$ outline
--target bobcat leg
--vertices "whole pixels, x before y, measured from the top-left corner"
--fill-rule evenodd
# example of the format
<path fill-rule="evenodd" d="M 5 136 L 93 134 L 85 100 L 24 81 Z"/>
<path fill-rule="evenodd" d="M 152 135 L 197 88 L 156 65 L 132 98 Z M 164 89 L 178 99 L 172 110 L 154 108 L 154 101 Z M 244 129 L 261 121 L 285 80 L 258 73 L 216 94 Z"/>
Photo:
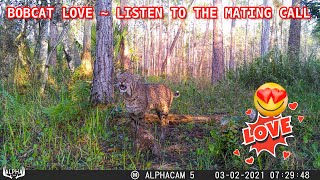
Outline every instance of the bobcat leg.
<path fill-rule="evenodd" d="M 161 124 L 161 134 L 160 138 L 161 142 L 164 142 L 165 140 L 168 129 L 169 122 L 168 117 L 168 113 L 164 113 L 163 112 L 159 113 L 159 116 Z"/>
<path fill-rule="evenodd" d="M 135 116 L 135 120 L 133 121 L 135 137 L 134 146 L 136 152 L 138 152 L 144 149 L 150 149 L 155 156 L 160 157 L 161 153 L 160 152 L 160 146 L 156 141 L 154 137 L 150 131 L 147 129 L 149 129 L 147 124 L 145 120 L 145 115 L 143 114 L 139 114 Z"/>
<path fill-rule="evenodd" d="M 134 147 L 135 150 L 138 151 L 139 151 L 141 144 L 139 137 L 139 132 L 140 134 L 141 129 L 145 129 L 146 128 L 146 124 L 144 119 L 145 117 L 144 113 L 135 114 L 131 113 L 130 116 L 131 124 L 130 122 L 131 128 L 131 133 L 133 137 Z"/>
<path fill-rule="evenodd" d="M 130 122 L 130 131 L 132 135 L 134 140 L 136 139 L 137 129 L 137 118 L 134 114 L 130 114 L 129 116 Z"/>

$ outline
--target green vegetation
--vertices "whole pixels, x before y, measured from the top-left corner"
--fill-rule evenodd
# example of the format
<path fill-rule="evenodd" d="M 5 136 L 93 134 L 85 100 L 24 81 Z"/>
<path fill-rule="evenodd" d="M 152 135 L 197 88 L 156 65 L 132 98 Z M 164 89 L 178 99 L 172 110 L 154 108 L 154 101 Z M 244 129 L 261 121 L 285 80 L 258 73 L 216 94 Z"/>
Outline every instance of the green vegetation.
<path fill-rule="evenodd" d="M 225 80 L 213 86 L 208 82 L 187 78 L 179 82 L 170 78 L 149 77 L 147 81 L 165 83 L 173 89 L 181 91 L 181 96 L 175 101 L 171 112 L 177 114 L 210 115 L 217 113 L 222 115 L 227 125 L 221 128 L 220 123 L 213 122 L 205 124 L 183 124 L 170 127 L 170 132 L 163 149 L 166 153 L 162 159 L 158 159 L 145 152 L 134 153 L 130 134 L 124 118 L 118 118 L 119 111 L 125 111 L 123 103 L 117 94 L 115 105 L 102 108 L 92 108 L 89 102 L 90 84 L 76 72 L 72 77 L 67 71 L 51 72 L 53 80 L 50 81 L 43 96 L 37 93 L 37 87 L 31 86 L 20 87 L 13 83 L 0 81 L 0 100 L 1 104 L 0 115 L 0 166 L 6 165 L 13 168 L 23 166 L 29 169 L 148 169 L 156 168 L 165 169 L 309 169 L 320 169 L 320 128 L 319 124 L 320 120 L 320 61 L 312 58 L 307 62 L 296 64 L 293 68 L 286 60 L 262 64 L 258 61 L 245 67 L 240 68 L 233 72 L 229 72 Z M 283 115 L 292 115 L 292 122 L 295 137 L 289 140 L 289 147 L 279 146 L 277 150 L 277 159 L 264 152 L 255 162 L 251 167 L 245 163 L 244 159 L 251 156 L 257 157 L 253 151 L 249 153 L 249 148 L 242 145 L 242 137 L 241 130 L 250 119 L 243 113 L 249 108 L 253 108 L 253 94 L 258 86 L 269 81 L 277 82 L 284 86 L 287 90 L 290 102 L 295 101 L 299 102 L 299 108 L 294 111 L 287 109 Z M 281 154 L 283 150 L 288 150 L 294 154 L 288 160 L 284 161 Z M 300 124 L 297 119 L 297 115 L 305 115 L 305 120 Z M 235 149 L 239 149 L 242 156 L 238 157 L 232 154 Z M 157 125 L 153 125 L 152 129 L 157 133 Z"/>

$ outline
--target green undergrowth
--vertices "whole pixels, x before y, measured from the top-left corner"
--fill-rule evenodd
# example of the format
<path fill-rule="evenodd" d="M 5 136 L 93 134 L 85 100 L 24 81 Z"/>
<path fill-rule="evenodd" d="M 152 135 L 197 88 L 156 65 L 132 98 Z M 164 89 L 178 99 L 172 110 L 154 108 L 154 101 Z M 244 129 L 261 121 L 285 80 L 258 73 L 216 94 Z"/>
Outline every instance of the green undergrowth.
<path fill-rule="evenodd" d="M 189 78 L 178 82 L 172 78 L 148 77 L 147 81 L 153 83 L 163 83 L 180 92 L 180 97 L 174 100 L 171 113 L 209 116 L 214 115 L 223 117 L 224 126 L 215 122 L 196 124 L 189 124 L 171 125 L 168 137 L 163 145 L 164 156 L 159 159 L 146 152 L 134 152 L 132 141 L 125 118 L 116 118 L 119 112 L 125 112 L 124 105 L 117 91 L 114 105 L 103 108 L 91 107 L 89 102 L 90 82 L 74 76 L 65 75 L 63 71 L 55 73 L 53 80 L 49 82 L 44 95 L 40 95 L 37 90 L 32 86 L 20 93 L 19 87 L 8 82 L 0 81 L 0 98 L 1 102 L 0 117 L 0 166 L 6 166 L 16 168 L 23 166 L 29 169 L 320 169 L 319 141 L 320 137 L 320 122 L 319 60 L 313 60 L 299 67 L 299 72 L 293 71 L 284 64 L 279 66 L 272 63 L 261 64 L 257 62 L 228 73 L 225 79 L 215 85 L 211 85 L 210 81 L 198 80 Z M 294 138 L 289 140 L 289 146 L 278 146 L 276 158 L 264 152 L 257 158 L 253 151 L 249 152 L 249 147 L 242 145 L 242 134 L 241 130 L 250 119 L 243 113 L 249 108 L 254 108 L 253 101 L 253 95 L 256 89 L 264 83 L 270 81 L 280 83 L 287 91 L 290 102 L 297 101 L 300 106 L 294 111 L 287 109 L 283 114 L 292 116 Z M 282 160 L 282 150 L 288 150 L 294 154 L 290 159 Z M 245 163 L 244 159 L 251 156 L 255 157 L 255 162 L 252 166 Z M 158 129 L 156 124 L 150 127 L 158 139 Z M 305 120 L 300 124 L 297 119 L 297 115 L 305 115 Z M 240 158 L 232 154 L 235 149 L 239 149 L 241 154 Z"/>

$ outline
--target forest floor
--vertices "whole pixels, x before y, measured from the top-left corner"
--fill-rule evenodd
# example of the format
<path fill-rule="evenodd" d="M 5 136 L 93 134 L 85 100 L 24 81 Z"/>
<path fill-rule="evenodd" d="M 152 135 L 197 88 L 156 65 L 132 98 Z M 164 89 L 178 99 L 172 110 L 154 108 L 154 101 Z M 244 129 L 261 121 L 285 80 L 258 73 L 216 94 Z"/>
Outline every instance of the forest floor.
<path fill-rule="evenodd" d="M 0 165 L 15 168 L 23 166 L 27 169 L 245 169 L 320 169 L 320 92 L 316 90 L 307 90 L 303 84 L 299 86 L 285 86 L 289 97 L 289 102 L 296 101 L 300 104 L 296 111 L 292 111 L 287 108 L 283 115 L 291 115 L 294 135 L 288 142 L 289 146 L 277 146 L 277 158 L 263 152 L 258 158 L 254 151 L 249 152 L 249 147 L 242 145 L 242 129 L 250 120 L 244 111 L 253 107 L 253 95 L 257 87 L 246 85 L 228 79 L 213 86 L 208 82 L 190 79 L 178 81 L 174 80 L 166 80 L 156 77 L 149 77 L 148 82 L 165 83 L 174 90 L 180 90 L 181 96 L 174 101 L 171 113 L 178 114 L 209 116 L 216 114 L 221 115 L 221 120 L 204 123 L 195 123 L 171 124 L 167 139 L 163 145 L 163 158 L 157 158 L 147 152 L 140 152 L 134 153 L 132 141 L 125 118 L 116 118 L 119 113 L 125 113 L 124 105 L 117 92 L 114 106 L 92 108 L 88 101 L 90 89 L 90 84 L 83 80 L 63 78 L 59 80 L 50 80 L 44 95 L 40 95 L 31 84 L 21 88 L 13 84 L 1 84 L 0 89 L 1 105 L 0 116 Z M 156 138 L 159 139 L 158 124 L 153 122 L 150 127 Z M 285 149 L 293 153 L 289 159 L 283 160 L 282 153 Z M 253 165 L 246 164 L 244 159 L 251 156 L 256 157 Z M 304 115 L 305 119 L 301 124 L 297 119 L 297 115 Z M 240 157 L 233 155 L 235 148 L 240 150 Z"/>

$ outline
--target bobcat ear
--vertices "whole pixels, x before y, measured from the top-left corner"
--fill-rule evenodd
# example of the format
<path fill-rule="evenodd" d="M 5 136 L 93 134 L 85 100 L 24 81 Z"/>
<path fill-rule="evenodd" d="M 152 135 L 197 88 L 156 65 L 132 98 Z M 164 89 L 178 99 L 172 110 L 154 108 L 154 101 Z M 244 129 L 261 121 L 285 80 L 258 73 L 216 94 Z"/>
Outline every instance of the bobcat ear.
<path fill-rule="evenodd" d="M 135 90 L 140 80 L 140 76 L 138 75 L 133 75 L 133 83 L 132 81 L 133 85 L 133 90 Z"/>
<path fill-rule="evenodd" d="M 121 72 L 117 72 L 116 75 L 117 80 L 121 74 Z"/>
<path fill-rule="evenodd" d="M 137 82 L 141 80 L 140 76 L 138 75 L 134 75 L 134 81 Z"/>

